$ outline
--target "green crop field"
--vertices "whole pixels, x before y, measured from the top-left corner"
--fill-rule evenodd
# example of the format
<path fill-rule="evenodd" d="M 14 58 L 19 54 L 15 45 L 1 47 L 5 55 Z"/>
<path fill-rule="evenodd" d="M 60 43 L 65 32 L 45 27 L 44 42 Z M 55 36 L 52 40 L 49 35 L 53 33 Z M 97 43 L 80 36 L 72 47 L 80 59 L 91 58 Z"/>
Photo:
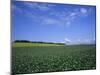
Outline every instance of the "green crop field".
<path fill-rule="evenodd" d="M 65 45 L 53 44 L 41 43 L 13 43 L 13 47 L 27 47 L 25 46 L 29 47 L 40 46 L 63 46 Z"/>
<path fill-rule="evenodd" d="M 96 69 L 96 46 L 94 45 L 71 45 L 69 46 L 65 45 L 49 44 L 33 43 L 13 43 L 12 46 L 12 73 L 15 74 L 33 73 L 48 72 L 65 71 L 70 71 L 81 70 L 85 70 Z"/>

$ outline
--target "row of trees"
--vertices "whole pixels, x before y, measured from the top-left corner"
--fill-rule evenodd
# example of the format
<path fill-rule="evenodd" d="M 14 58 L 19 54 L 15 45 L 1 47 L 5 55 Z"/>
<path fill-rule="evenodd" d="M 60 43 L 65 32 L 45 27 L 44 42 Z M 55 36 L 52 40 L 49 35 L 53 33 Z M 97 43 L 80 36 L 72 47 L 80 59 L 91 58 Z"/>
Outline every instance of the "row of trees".
<path fill-rule="evenodd" d="M 26 43 L 39 43 L 52 44 L 59 44 L 62 45 L 60 44 L 64 45 L 64 43 L 60 43 L 48 42 L 39 41 L 35 41 L 23 40 L 16 40 L 13 42 L 17 43 L 15 42 L 23 43 L 21 42 Z"/>

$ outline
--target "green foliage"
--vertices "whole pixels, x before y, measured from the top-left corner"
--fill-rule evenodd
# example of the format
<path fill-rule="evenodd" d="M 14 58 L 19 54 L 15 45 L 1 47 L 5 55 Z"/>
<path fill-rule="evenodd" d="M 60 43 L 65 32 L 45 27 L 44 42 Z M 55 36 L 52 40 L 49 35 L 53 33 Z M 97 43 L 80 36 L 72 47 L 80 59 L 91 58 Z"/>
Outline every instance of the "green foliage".
<path fill-rule="evenodd" d="M 96 68 L 96 50 L 95 45 L 84 45 L 68 46 L 47 46 L 49 45 L 43 46 L 33 46 L 36 44 L 34 44 L 30 46 L 24 46 L 24 42 L 23 45 L 22 44 L 19 48 L 18 44 L 14 44 L 12 50 L 12 73 L 15 74 L 33 73 L 48 72 L 65 71 L 81 70 L 85 70 L 94 69 Z"/>

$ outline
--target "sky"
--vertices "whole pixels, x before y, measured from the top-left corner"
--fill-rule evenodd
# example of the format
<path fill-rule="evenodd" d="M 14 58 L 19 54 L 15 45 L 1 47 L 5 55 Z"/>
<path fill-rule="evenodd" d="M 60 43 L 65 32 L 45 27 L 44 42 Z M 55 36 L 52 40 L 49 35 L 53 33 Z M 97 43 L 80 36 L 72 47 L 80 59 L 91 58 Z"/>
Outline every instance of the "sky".
<path fill-rule="evenodd" d="M 61 43 L 78 44 L 90 44 L 95 43 L 96 37 L 95 39 L 96 31 L 96 7 L 94 6 L 82 5 L 64 4 L 52 3 L 34 2 L 13 1 L 12 4 L 12 41 L 17 40 L 22 40 L 37 41 L 50 42 Z"/>

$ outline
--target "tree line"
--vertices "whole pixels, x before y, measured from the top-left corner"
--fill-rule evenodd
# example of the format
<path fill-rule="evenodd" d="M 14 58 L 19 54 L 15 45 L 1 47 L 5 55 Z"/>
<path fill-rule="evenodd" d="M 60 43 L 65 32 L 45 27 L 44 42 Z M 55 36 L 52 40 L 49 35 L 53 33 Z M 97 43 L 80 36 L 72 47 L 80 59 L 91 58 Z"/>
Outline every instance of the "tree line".
<path fill-rule="evenodd" d="M 64 43 L 60 43 L 48 42 L 39 41 L 35 41 L 23 40 L 16 40 L 13 42 L 18 43 L 16 42 L 21 43 L 40 43 L 51 44 L 55 44 L 64 45 Z"/>

